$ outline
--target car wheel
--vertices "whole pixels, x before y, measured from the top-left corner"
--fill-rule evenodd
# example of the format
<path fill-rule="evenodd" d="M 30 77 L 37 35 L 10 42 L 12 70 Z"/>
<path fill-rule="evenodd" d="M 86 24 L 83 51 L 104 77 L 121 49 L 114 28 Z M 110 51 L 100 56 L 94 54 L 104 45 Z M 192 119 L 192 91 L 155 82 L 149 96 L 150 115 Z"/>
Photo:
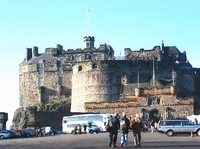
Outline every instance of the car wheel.
<path fill-rule="evenodd" d="M 200 136 L 200 129 L 198 129 L 196 134 L 198 135 L 196 136 Z"/>
<path fill-rule="evenodd" d="M 73 131 L 72 129 L 71 134 L 74 134 L 74 130 Z"/>
<path fill-rule="evenodd" d="M 1 139 L 5 139 L 4 138 L 3 134 L 2 136 L 0 136 Z"/>
<path fill-rule="evenodd" d="M 99 133 L 101 131 L 96 131 L 96 133 Z"/>
<path fill-rule="evenodd" d="M 89 133 L 92 134 L 95 132 L 93 130 L 89 130 Z"/>
<path fill-rule="evenodd" d="M 171 137 L 172 135 L 173 137 L 173 131 L 172 130 L 168 130 L 166 134 Z"/>

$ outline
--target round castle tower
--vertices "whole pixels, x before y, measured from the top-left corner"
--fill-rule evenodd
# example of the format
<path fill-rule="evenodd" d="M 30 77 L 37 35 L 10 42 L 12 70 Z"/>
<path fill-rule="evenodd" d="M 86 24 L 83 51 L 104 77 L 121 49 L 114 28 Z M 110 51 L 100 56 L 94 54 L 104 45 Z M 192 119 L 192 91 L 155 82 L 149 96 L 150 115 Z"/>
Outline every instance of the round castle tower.
<path fill-rule="evenodd" d="M 108 102 L 115 101 L 119 100 L 120 89 L 121 85 L 121 81 L 120 79 L 123 74 L 124 76 L 124 71 L 118 71 L 118 72 L 115 70 L 120 70 L 120 67 L 123 67 L 123 65 L 118 65 L 120 64 L 115 61 L 93 61 L 95 62 L 90 62 L 80 63 L 76 65 L 73 67 L 72 84 L 72 95 L 71 108 L 71 112 L 75 112 L 77 111 L 81 112 L 85 112 L 85 108 L 84 103 L 87 102 Z"/>

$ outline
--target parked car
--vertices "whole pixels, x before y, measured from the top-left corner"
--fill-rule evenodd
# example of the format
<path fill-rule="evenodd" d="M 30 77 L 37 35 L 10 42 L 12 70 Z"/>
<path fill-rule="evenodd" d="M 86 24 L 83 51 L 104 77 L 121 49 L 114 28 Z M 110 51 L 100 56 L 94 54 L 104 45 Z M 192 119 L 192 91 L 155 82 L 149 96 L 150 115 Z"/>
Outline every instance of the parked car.
<path fill-rule="evenodd" d="M 52 127 L 46 126 L 45 129 L 45 135 L 54 135 L 55 134 L 55 130 L 52 129 Z"/>
<path fill-rule="evenodd" d="M 1 139 L 10 138 L 11 137 L 11 133 L 9 131 L 5 130 L 0 130 L 0 137 Z"/>
<path fill-rule="evenodd" d="M 200 125 L 196 125 L 194 124 L 190 121 L 186 119 L 180 120 L 182 119 L 175 119 L 173 120 L 160 120 L 158 123 L 158 132 L 166 134 L 169 136 L 173 136 L 175 134 L 190 134 L 192 133 L 197 135 L 200 136 Z"/>
<path fill-rule="evenodd" d="M 99 133 L 100 131 L 100 127 L 96 126 L 98 125 L 93 124 L 92 125 L 91 124 L 89 128 L 88 126 L 88 131 L 91 135 L 92 134 L 95 132 L 95 133 Z"/>
<path fill-rule="evenodd" d="M 21 133 L 20 132 L 16 130 L 12 130 L 13 133 L 15 138 L 21 137 Z"/>
<path fill-rule="evenodd" d="M 23 134 L 24 132 L 24 137 L 33 137 L 35 134 L 28 130 L 22 130 Z"/>
<path fill-rule="evenodd" d="M 21 130 L 13 130 L 15 133 L 19 135 L 19 137 L 25 137 L 25 135 L 23 131 Z"/>

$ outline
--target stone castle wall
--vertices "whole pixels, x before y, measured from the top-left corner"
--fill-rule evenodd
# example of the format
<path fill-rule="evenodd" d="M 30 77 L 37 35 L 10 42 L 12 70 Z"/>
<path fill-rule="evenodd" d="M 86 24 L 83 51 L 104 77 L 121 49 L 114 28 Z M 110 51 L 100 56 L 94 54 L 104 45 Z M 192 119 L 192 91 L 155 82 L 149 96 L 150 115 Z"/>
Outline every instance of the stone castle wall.
<path fill-rule="evenodd" d="M 138 71 L 140 74 L 140 84 L 148 88 L 152 88 L 151 80 L 153 71 L 152 68 L 152 62 L 148 62 L 118 61 L 105 61 L 89 62 L 85 62 L 79 63 L 73 67 L 72 84 L 72 104 L 71 108 L 72 112 L 77 111 L 85 112 L 84 105 L 85 102 L 98 102 L 115 101 L 119 100 L 121 87 L 122 87 L 121 80 L 122 76 L 126 75 L 129 84 L 133 83 L 137 84 L 138 78 Z M 194 84 L 193 77 L 190 70 L 186 71 L 185 70 L 185 74 L 181 74 L 185 67 L 180 70 L 176 68 L 178 64 L 173 65 L 161 63 L 156 63 L 155 73 L 156 75 L 156 79 L 160 81 L 165 80 L 169 80 L 170 84 L 168 87 L 172 86 L 172 71 L 173 67 L 178 75 L 183 75 L 180 77 L 186 79 L 180 79 L 183 81 L 178 84 L 175 77 L 175 84 L 179 91 L 186 89 L 193 91 L 195 89 L 193 88 Z M 164 87 L 163 92 L 171 92 L 171 88 L 168 90 L 165 89 L 167 88 L 160 83 L 155 85 L 163 89 Z M 150 93 L 154 90 L 149 90 Z M 185 85 L 189 83 L 189 86 Z M 146 82 L 150 82 L 149 84 Z M 133 91 L 134 94 L 134 88 Z"/>
<path fill-rule="evenodd" d="M 20 106 L 23 107 L 34 106 L 47 102 L 55 101 L 59 102 L 72 99 L 71 98 L 71 83 L 72 71 L 65 71 L 65 72 L 62 76 L 62 86 L 59 85 L 58 82 L 59 77 L 57 63 L 53 64 L 55 65 L 43 64 L 43 70 L 42 74 L 39 74 L 38 64 L 24 65 L 20 67 L 19 81 L 20 89 Z M 41 87 L 39 84 L 39 80 L 41 79 L 43 80 L 43 84 Z"/>

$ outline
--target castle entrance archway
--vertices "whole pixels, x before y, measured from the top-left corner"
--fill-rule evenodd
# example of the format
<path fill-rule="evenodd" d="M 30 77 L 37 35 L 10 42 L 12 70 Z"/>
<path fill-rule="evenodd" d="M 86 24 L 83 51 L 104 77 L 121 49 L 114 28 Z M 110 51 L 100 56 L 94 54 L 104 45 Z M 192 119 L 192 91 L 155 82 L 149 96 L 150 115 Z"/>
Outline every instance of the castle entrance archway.
<path fill-rule="evenodd" d="M 149 119 L 152 120 L 152 118 L 155 122 L 156 121 L 160 120 L 161 116 L 161 114 L 159 110 L 155 108 L 149 111 Z"/>

